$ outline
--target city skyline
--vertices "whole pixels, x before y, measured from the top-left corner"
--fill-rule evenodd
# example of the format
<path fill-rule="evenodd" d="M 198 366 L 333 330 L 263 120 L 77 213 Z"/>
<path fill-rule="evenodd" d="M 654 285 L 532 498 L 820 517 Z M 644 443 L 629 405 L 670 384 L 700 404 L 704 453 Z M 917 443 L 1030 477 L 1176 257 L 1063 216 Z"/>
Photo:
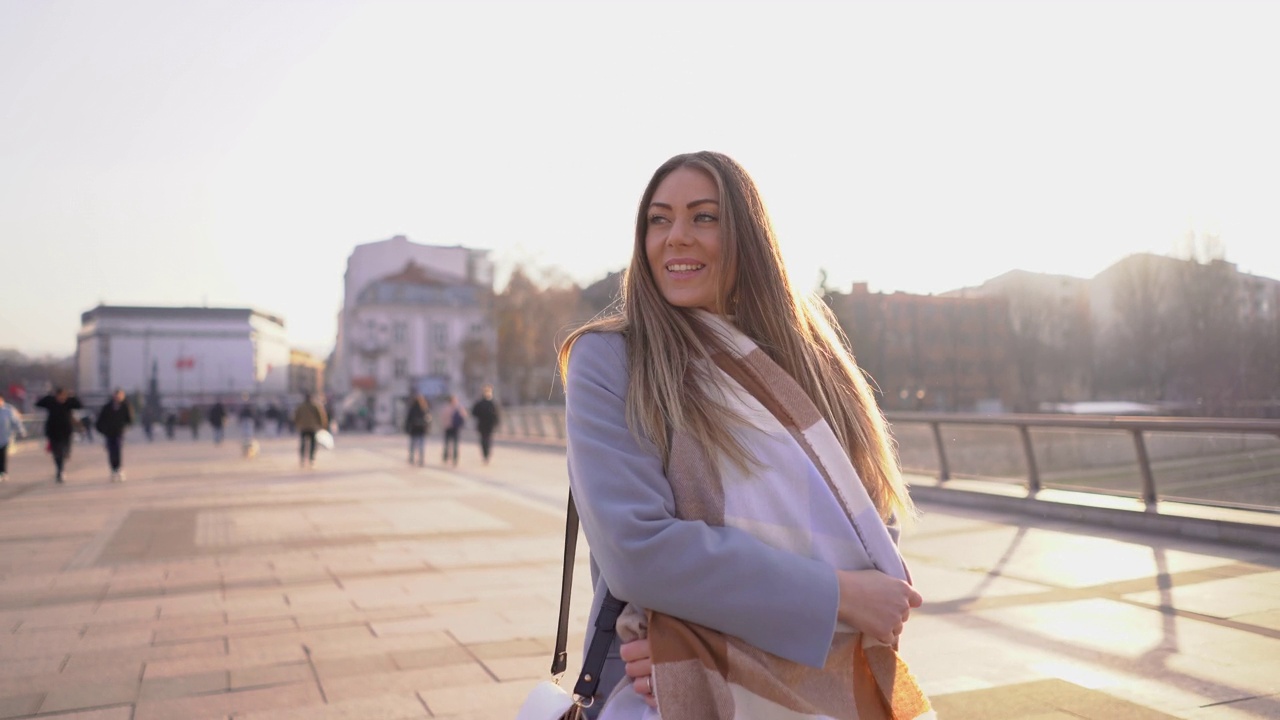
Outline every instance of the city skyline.
<path fill-rule="evenodd" d="M 0 346 L 32 354 L 72 354 L 81 313 L 99 304 L 252 307 L 283 316 L 292 343 L 321 354 L 333 346 L 346 259 L 355 246 L 405 234 L 413 243 L 490 248 L 501 275 L 516 263 L 557 269 L 582 286 L 626 265 L 637 198 L 654 167 L 676 152 L 715 148 L 736 157 L 759 182 L 796 282 L 812 288 L 823 269 L 837 290 L 865 280 L 874 290 L 934 293 L 977 284 L 1013 269 L 1088 277 L 1135 251 L 1168 254 L 1187 232 L 1218 235 L 1241 272 L 1280 278 L 1280 218 L 1272 207 L 1280 191 L 1280 112 L 1263 96 L 1280 51 L 1269 38 L 1280 9 L 1255 3 L 825 3 L 667 4 L 314 2 L 147 2 L 0 3 L 0 91 L 12 100 L 0 115 L 0 225 L 9 308 L 0 315 Z"/>

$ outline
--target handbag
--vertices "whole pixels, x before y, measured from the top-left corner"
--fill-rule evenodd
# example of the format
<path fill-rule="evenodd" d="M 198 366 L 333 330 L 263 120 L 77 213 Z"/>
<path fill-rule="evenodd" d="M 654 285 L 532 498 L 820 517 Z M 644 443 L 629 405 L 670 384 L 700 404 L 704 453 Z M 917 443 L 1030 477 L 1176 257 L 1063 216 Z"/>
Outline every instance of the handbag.
<path fill-rule="evenodd" d="M 572 693 L 561 687 L 558 681 L 568 664 L 566 651 L 571 589 L 579 520 L 571 491 L 568 499 L 560 608 L 557 634 L 551 669 L 551 679 L 542 680 L 529 692 L 516 715 L 516 720 L 584 720 L 585 710 L 593 704 L 606 656 L 616 634 L 616 623 L 624 605 L 607 590 L 595 623 L 593 635 Z"/>

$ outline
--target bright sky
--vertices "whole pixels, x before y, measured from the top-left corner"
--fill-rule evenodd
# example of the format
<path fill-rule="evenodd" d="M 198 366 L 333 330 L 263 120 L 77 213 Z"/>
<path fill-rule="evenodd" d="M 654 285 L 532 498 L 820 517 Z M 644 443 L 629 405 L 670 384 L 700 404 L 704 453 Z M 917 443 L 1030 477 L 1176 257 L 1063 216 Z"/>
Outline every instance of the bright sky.
<path fill-rule="evenodd" d="M 502 270 L 518 262 L 559 269 L 584 284 L 626 265 L 638 197 L 656 165 L 675 153 L 711 148 L 733 155 L 755 176 L 773 215 L 792 271 L 805 286 L 816 285 L 820 267 L 839 290 L 865 280 L 875 289 L 930 293 L 981 282 L 1014 268 L 1090 277 L 1130 252 L 1168 252 L 1187 231 L 1218 234 L 1241 270 L 1280 278 L 1280 41 L 1280 3 L 1210 2 L 571 2 L 357 2 L 353 0 L 0 0 L 0 345 L 32 353 L 72 354 L 81 311 L 111 304 L 252 306 L 283 315 L 293 343 L 322 354 L 333 347 L 346 259 L 355 245 L 403 234 L 415 242 L 489 248 Z"/>

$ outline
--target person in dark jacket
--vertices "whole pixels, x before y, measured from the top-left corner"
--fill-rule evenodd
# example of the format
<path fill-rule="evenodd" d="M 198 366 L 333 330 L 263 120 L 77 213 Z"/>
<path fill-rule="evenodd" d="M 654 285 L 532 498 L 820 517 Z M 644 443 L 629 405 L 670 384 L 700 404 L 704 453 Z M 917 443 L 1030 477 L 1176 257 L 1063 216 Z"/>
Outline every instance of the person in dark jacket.
<path fill-rule="evenodd" d="M 123 482 L 125 478 L 122 468 L 122 445 L 124 433 L 134 420 L 134 413 L 123 389 L 117 389 L 110 400 L 104 405 L 98 414 L 95 426 L 99 433 L 103 435 L 110 465 L 112 482 Z"/>
<path fill-rule="evenodd" d="M 227 412 L 225 407 L 219 399 L 210 409 L 209 417 L 215 445 L 220 445 L 224 436 L 224 427 L 227 416 Z"/>
<path fill-rule="evenodd" d="M 405 429 L 410 438 L 409 451 L 409 464 L 416 464 L 421 467 L 424 463 L 425 441 L 430 428 L 430 413 L 428 400 L 419 393 L 415 392 L 411 398 L 408 405 L 405 422 Z"/>
<path fill-rule="evenodd" d="M 62 483 L 65 464 L 70 457 L 72 438 L 75 426 L 74 411 L 84 408 L 79 399 L 64 388 L 59 387 L 36 402 L 36 406 L 45 409 L 47 414 L 44 430 L 56 468 L 56 483 Z"/>
<path fill-rule="evenodd" d="M 485 385 L 482 390 L 482 397 L 474 403 L 471 413 L 475 420 L 480 439 L 482 454 L 484 463 L 488 464 L 491 451 L 492 435 L 499 422 L 499 415 L 497 407 L 493 400 L 493 390 L 491 385 Z"/>

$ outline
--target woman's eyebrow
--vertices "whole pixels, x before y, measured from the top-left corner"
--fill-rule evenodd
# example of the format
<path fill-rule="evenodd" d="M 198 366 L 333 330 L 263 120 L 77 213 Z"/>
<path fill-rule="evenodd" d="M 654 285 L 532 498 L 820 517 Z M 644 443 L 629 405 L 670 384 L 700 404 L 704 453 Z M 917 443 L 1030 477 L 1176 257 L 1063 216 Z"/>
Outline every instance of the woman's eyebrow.
<path fill-rule="evenodd" d="M 707 198 L 705 199 L 699 199 L 688 203 L 686 207 L 690 209 L 698 205 L 708 203 L 718 205 L 718 200 Z M 654 201 L 649 204 L 650 208 L 672 209 L 671 205 L 666 203 Z"/>

